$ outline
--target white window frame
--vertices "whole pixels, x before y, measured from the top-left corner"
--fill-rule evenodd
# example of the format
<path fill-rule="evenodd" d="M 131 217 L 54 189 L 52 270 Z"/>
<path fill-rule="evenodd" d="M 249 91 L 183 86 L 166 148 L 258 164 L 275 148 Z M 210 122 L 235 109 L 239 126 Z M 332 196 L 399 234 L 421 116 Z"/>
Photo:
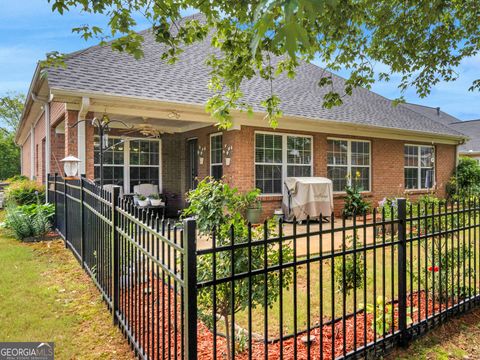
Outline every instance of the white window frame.
<path fill-rule="evenodd" d="M 418 187 L 411 189 L 412 188 L 406 189 L 405 172 L 404 175 L 404 187 L 406 191 L 425 190 L 430 190 L 436 187 L 436 166 L 435 162 L 436 154 L 436 149 L 434 145 L 417 144 L 413 144 L 406 143 L 404 146 L 403 158 L 404 162 L 404 169 L 408 168 L 413 169 L 417 169 L 417 181 Z M 422 186 L 421 175 L 421 170 L 429 168 L 430 167 L 421 167 L 421 148 L 431 148 L 432 150 L 434 162 L 433 160 L 433 179 L 431 188 L 426 188 Z M 417 166 L 405 166 L 405 146 L 417 147 Z"/>
<path fill-rule="evenodd" d="M 210 176 L 213 176 L 212 167 L 215 166 L 222 166 L 222 174 L 223 172 L 223 133 L 221 132 L 216 132 L 218 133 L 214 133 L 210 134 L 209 139 L 209 158 L 210 162 L 209 166 L 210 172 Z M 212 149 L 213 151 L 212 144 L 212 139 L 217 136 L 221 136 L 222 138 L 222 147 L 220 148 L 221 154 L 221 162 L 219 163 L 213 163 L 212 160 Z"/>
<path fill-rule="evenodd" d="M 119 139 L 123 140 L 124 150 L 124 164 L 104 164 L 104 166 L 108 166 L 123 167 L 124 169 L 123 173 L 124 179 L 124 187 L 123 189 L 125 194 L 131 193 L 130 192 L 130 141 L 140 140 L 143 141 L 157 141 L 159 144 L 159 162 L 158 166 L 159 178 L 159 190 L 161 194 L 163 192 L 162 169 L 162 165 L 163 161 L 162 156 L 162 144 L 161 139 L 153 139 L 138 137 L 129 137 L 127 138 L 119 136 L 113 136 L 107 135 L 111 139 Z M 131 165 L 134 167 L 152 167 L 152 165 Z M 94 162 L 94 170 L 96 165 L 100 165 Z M 98 137 L 96 133 L 93 138 Z"/>
<path fill-rule="evenodd" d="M 334 167 L 347 167 L 347 185 L 350 186 L 352 185 L 352 167 L 360 167 L 369 169 L 369 189 L 361 191 L 361 193 L 368 193 L 372 192 L 372 145 L 370 140 L 356 139 L 349 138 L 327 137 L 327 172 L 329 166 Z M 347 141 L 347 165 L 337 165 L 328 163 L 328 140 Z M 352 151 L 351 150 L 351 142 L 363 142 L 369 144 L 369 165 L 352 165 L 351 160 Z M 339 194 L 344 194 L 346 191 L 335 191 L 332 193 Z"/>
<path fill-rule="evenodd" d="M 314 160 L 314 140 L 312 135 L 308 135 L 292 133 L 261 131 L 254 131 L 254 144 L 253 148 L 254 164 L 254 181 L 256 185 L 256 165 L 277 165 L 282 167 L 282 188 L 283 190 L 285 178 L 287 177 L 287 168 L 289 165 L 296 166 L 308 166 L 308 164 L 289 164 L 287 161 L 287 137 L 298 137 L 309 138 L 311 141 L 311 159 L 310 164 L 311 172 L 311 176 L 314 176 L 313 168 Z M 275 135 L 282 136 L 282 163 L 274 163 L 256 162 L 256 134 L 262 134 Z M 272 196 L 283 195 L 283 193 L 262 193 L 261 196 Z"/>

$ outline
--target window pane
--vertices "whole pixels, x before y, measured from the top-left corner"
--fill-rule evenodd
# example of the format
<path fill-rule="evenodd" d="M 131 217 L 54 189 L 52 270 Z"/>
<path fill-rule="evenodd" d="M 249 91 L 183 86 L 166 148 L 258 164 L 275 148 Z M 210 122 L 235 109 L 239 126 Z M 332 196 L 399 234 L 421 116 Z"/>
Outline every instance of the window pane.
<path fill-rule="evenodd" d="M 273 163 L 282 164 L 282 135 L 264 134 L 256 134 L 255 149 L 255 161 L 258 163 Z"/>
<path fill-rule="evenodd" d="M 310 177 L 311 175 L 311 167 L 310 165 L 306 166 L 294 166 L 291 165 L 287 166 L 287 176 L 290 177 Z"/>
<path fill-rule="evenodd" d="M 116 138 L 109 138 L 103 143 L 104 148 L 103 157 L 103 164 L 115 164 L 124 165 L 124 147 L 122 139 Z M 96 135 L 94 138 L 94 164 L 100 164 L 100 145 L 99 136 Z"/>
<path fill-rule="evenodd" d="M 347 174 L 348 168 L 346 167 L 340 167 L 328 166 L 327 171 L 327 177 L 332 180 L 333 184 L 333 191 L 344 191 L 346 186 L 347 186 Z"/>
<path fill-rule="evenodd" d="M 256 165 L 256 187 L 260 189 L 262 193 L 270 194 L 273 193 L 282 193 L 282 177 L 281 170 L 282 166 L 278 165 Z"/>
<path fill-rule="evenodd" d="M 353 185 L 357 186 L 358 190 L 361 191 L 368 191 L 370 190 L 369 185 L 369 168 L 367 167 L 352 167 L 351 172 L 352 179 Z"/>
<path fill-rule="evenodd" d="M 222 162 L 222 135 L 214 135 L 216 136 L 211 136 L 210 141 L 211 160 L 211 164 L 221 164 Z"/>
<path fill-rule="evenodd" d="M 405 188 L 408 189 L 417 189 L 418 187 L 418 169 L 416 168 L 406 168 L 404 169 L 405 177 Z"/>
<path fill-rule="evenodd" d="M 352 141 L 351 144 L 351 164 L 354 165 L 369 165 L 370 163 L 370 143 L 366 142 L 362 142 Z"/>
<path fill-rule="evenodd" d="M 132 166 L 130 169 L 130 191 L 133 192 L 133 188 L 135 185 L 147 183 L 157 185 L 159 184 L 159 166 L 146 167 L 144 166 L 140 167 L 136 166 Z"/>
<path fill-rule="evenodd" d="M 404 148 L 404 166 L 418 166 L 418 148 L 419 147 L 415 146 L 406 145 Z"/>
<path fill-rule="evenodd" d="M 287 163 L 292 164 L 311 164 L 311 139 L 304 137 L 299 137 L 287 136 Z"/>
<path fill-rule="evenodd" d="M 103 177 L 103 182 L 106 186 L 106 184 L 113 184 L 123 186 L 124 184 L 123 167 L 115 166 L 104 166 Z M 94 173 L 95 180 L 98 184 L 100 180 L 100 166 L 95 164 L 94 169 Z"/>
<path fill-rule="evenodd" d="M 219 180 L 222 178 L 223 174 L 223 166 L 221 165 L 212 165 L 211 168 L 211 175 L 214 179 Z"/>
<path fill-rule="evenodd" d="M 424 168 L 422 168 L 421 171 L 421 182 L 420 187 L 424 189 L 428 189 L 433 187 L 434 179 L 434 173 L 433 168 L 428 169 Z"/>
<path fill-rule="evenodd" d="M 433 163 L 433 148 L 429 146 L 430 147 L 422 147 L 424 146 L 420 147 L 420 155 L 421 153 L 420 160 L 420 166 L 423 167 L 432 167 Z"/>
<path fill-rule="evenodd" d="M 328 140 L 327 157 L 327 161 L 328 165 L 347 165 L 348 163 L 347 159 L 348 153 L 348 141 L 340 140 Z"/>

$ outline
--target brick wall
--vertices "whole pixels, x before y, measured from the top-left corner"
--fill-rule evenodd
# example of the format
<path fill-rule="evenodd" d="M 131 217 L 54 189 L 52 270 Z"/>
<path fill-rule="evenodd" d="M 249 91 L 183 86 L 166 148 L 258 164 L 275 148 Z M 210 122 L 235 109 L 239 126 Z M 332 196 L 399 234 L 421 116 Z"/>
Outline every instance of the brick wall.
<path fill-rule="evenodd" d="M 404 141 L 373 138 L 361 138 L 349 136 L 339 136 L 343 138 L 369 140 L 371 144 L 371 191 L 364 195 L 375 207 L 382 198 L 396 196 L 407 196 L 412 199 L 425 194 L 425 191 L 412 191 L 406 192 L 404 188 L 404 143 L 413 143 Z M 254 135 L 256 130 L 273 131 L 269 129 L 243 126 L 240 130 L 235 130 L 224 132 L 223 143 L 233 146 L 230 166 L 224 165 L 224 175 L 227 181 L 241 191 L 247 191 L 254 188 Z M 436 160 L 436 180 L 437 188 L 433 191 L 437 196 L 445 197 L 445 186 L 453 172 L 455 165 L 456 148 L 452 145 L 435 145 Z M 313 170 L 314 176 L 327 177 L 327 142 L 328 134 L 319 133 L 295 132 L 295 134 L 311 135 L 313 139 Z M 275 209 L 281 207 L 281 196 L 270 195 L 262 196 L 264 215 L 271 215 Z M 206 161 L 203 169 L 208 169 L 209 155 L 208 133 L 216 130 L 212 128 L 195 133 L 199 138 L 199 143 L 207 144 Z M 334 194 L 334 211 L 339 214 L 343 206 L 344 194 Z M 279 129 L 276 133 L 283 133 Z"/>
<path fill-rule="evenodd" d="M 26 140 L 24 144 L 22 146 L 22 162 L 21 174 L 25 176 L 30 177 L 31 175 L 31 136 L 29 135 Z"/>

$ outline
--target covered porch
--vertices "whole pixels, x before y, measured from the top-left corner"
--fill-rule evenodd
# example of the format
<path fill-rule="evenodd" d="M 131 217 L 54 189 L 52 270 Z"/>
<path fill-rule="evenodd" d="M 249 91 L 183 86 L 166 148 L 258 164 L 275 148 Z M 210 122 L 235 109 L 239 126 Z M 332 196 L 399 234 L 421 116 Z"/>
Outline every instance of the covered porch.
<path fill-rule="evenodd" d="M 211 133 L 217 132 L 213 120 L 204 113 L 200 114 L 198 110 L 180 104 L 174 107 L 159 106 L 143 101 L 119 101 L 115 99 L 68 96 L 64 95 L 58 98 L 66 102 L 67 109 L 65 116 L 51 123 L 51 156 L 52 172 L 64 173 L 60 160 L 66 156 L 73 155 L 80 159 L 79 172 L 98 185 L 100 181 L 100 141 L 99 128 L 92 123 L 92 119 L 108 119 L 109 125 L 103 137 L 103 186 L 116 185 L 121 187 L 121 192 L 126 196 L 133 196 L 140 184 L 151 184 L 166 201 L 166 216 L 171 217 L 176 216 L 179 210 L 184 207 L 185 193 L 194 186 L 197 178 L 209 175 L 209 160 L 205 141 Z"/>

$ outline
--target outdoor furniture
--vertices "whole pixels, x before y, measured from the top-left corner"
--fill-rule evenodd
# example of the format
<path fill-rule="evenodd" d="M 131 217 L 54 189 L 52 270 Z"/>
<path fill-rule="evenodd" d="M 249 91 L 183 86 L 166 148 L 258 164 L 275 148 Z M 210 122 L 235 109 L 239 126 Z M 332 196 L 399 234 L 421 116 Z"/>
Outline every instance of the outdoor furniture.
<path fill-rule="evenodd" d="M 147 197 L 150 195 L 155 194 L 159 194 L 159 190 L 158 185 L 148 184 L 138 184 L 140 185 L 135 185 L 133 189 L 134 189 L 134 193 L 139 195 L 143 195 Z"/>
<path fill-rule="evenodd" d="M 321 214 L 324 217 L 329 217 L 333 210 L 333 185 L 330 179 L 319 177 L 287 177 L 285 180 L 285 191 L 282 204 L 286 221 L 293 221 L 293 218 L 300 222 L 308 218 L 312 219 L 319 218 Z"/>

